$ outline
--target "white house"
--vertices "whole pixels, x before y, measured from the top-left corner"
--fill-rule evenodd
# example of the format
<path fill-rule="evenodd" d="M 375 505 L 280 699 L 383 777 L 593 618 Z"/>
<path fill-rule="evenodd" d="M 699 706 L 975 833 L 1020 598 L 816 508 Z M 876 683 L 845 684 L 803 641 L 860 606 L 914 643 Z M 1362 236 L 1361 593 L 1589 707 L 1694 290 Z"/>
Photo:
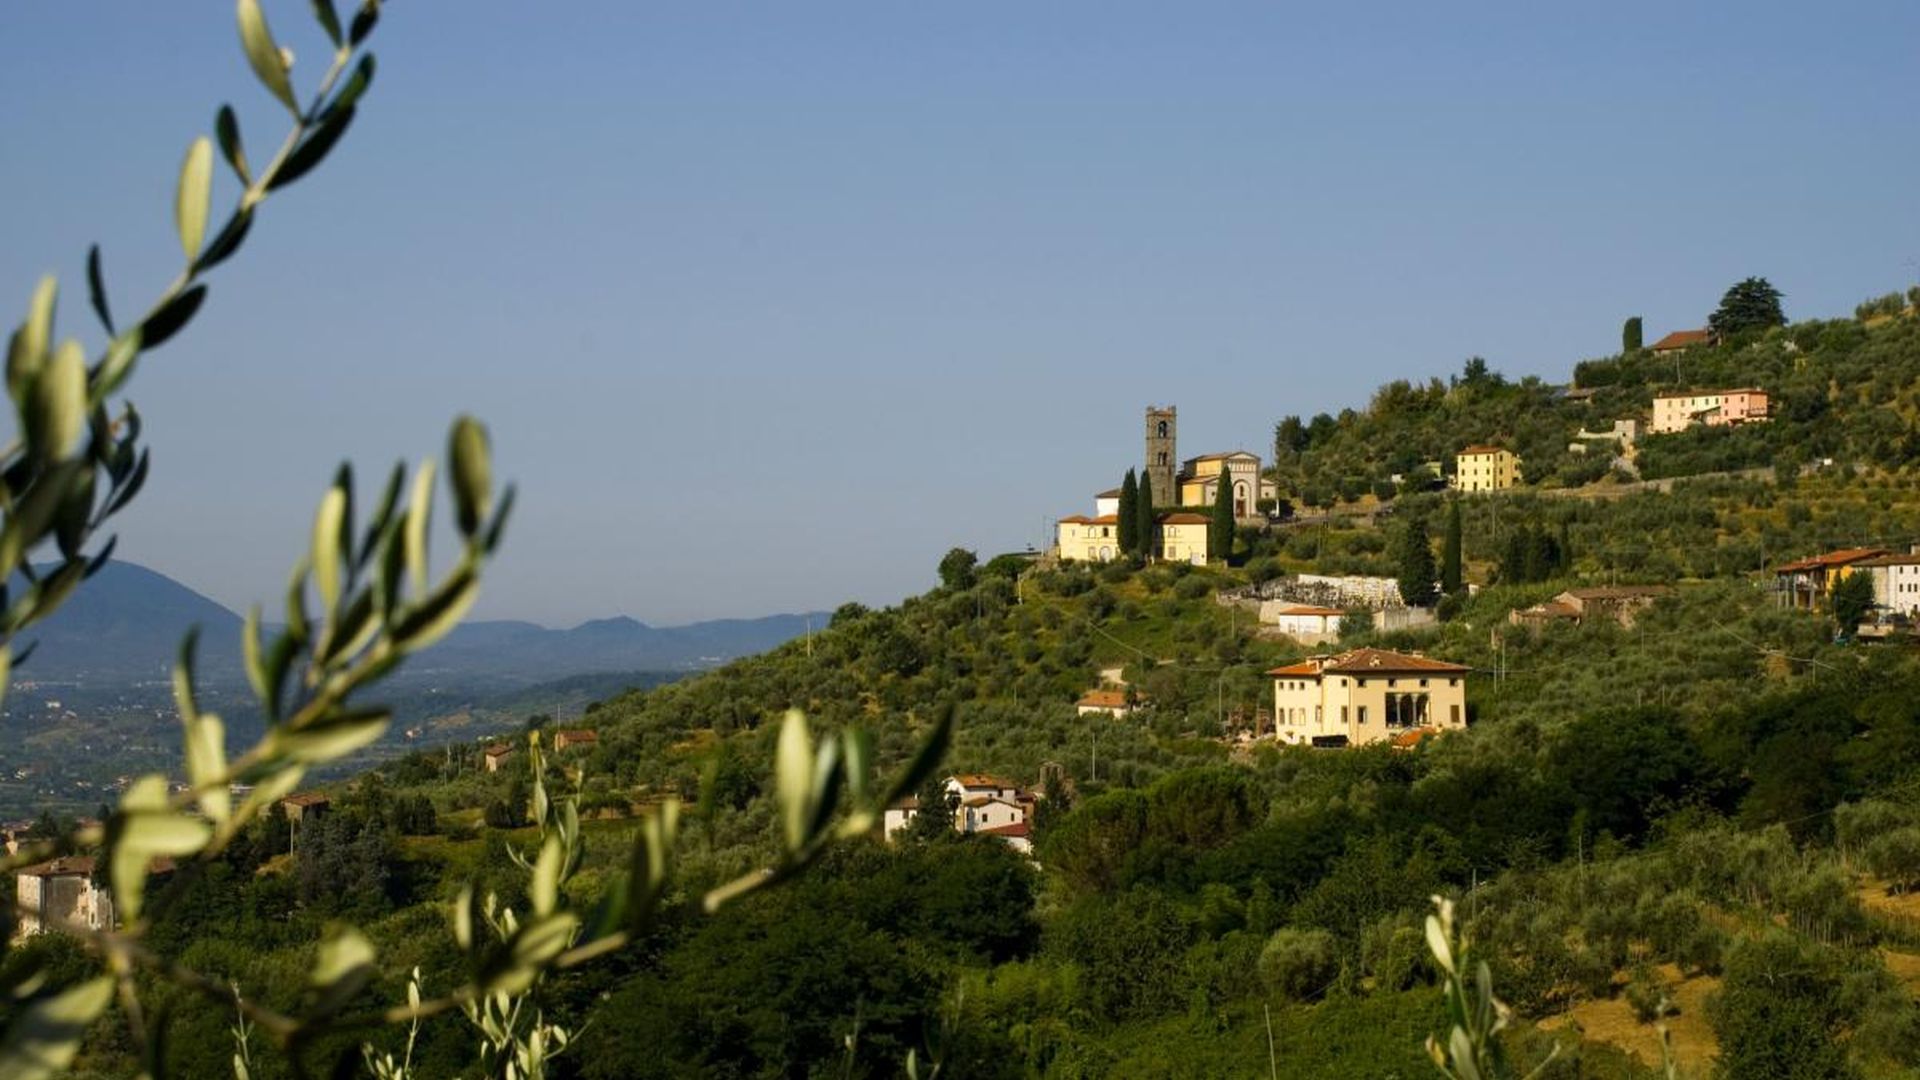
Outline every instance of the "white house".
<path fill-rule="evenodd" d="M 1292 604 L 1280 608 L 1272 617 L 1273 624 L 1283 633 L 1303 643 L 1314 644 L 1337 639 L 1341 622 L 1345 613 L 1340 609 L 1318 605 Z"/>
<path fill-rule="evenodd" d="M 1920 553 L 1886 554 L 1855 563 L 1855 572 L 1864 571 L 1870 574 L 1873 583 L 1875 604 L 1880 611 L 1888 615 L 1899 614 L 1912 618 L 1920 615 Z"/>
<path fill-rule="evenodd" d="M 1003 779 L 985 774 L 960 774 L 947 778 L 943 789 L 954 806 L 953 827 L 956 832 L 977 833 L 996 836 L 1023 853 L 1031 851 L 1030 827 L 1037 796 Z M 920 808 L 918 798 L 907 797 L 887 808 L 883 813 L 882 826 L 883 837 L 890 841 L 918 815 Z"/>

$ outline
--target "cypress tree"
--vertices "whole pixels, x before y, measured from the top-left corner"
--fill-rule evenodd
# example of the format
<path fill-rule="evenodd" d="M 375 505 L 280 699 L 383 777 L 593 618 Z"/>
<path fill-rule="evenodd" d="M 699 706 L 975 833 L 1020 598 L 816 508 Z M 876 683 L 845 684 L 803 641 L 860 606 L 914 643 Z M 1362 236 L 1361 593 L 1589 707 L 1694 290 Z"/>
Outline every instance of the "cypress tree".
<path fill-rule="evenodd" d="M 1154 556 L 1157 539 L 1157 520 L 1150 474 L 1143 472 L 1140 478 L 1137 493 L 1135 519 L 1136 533 L 1132 538 L 1135 550 L 1143 558 L 1150 558 Z"/>
<path fill-rule="evenodd" d="M 1626 320 L 1623 329 L 1623 335 L 1622 344 L 1624 353 L 1631 354 L 1638 352 L 1643 346 L 1643 325 L 1641 316 L 1635 316 Z"/>
<path fill-rule="evenodd" d="M 1499 576 L 1502 584 L 1516 584 L 1523 583 L 1525 579 L 1525 566 L 1527 546 L 1523 528 L 1517 527 L 1507 534 L 1502 550 Z"/>
<path fill-rule="evenodd" d="M 1231 555 L 1235 526 L 1230 478 L 1223 469 L 1216 483 L 1216 495 L 1208 531 L 1209 556 L 1225 562 Z"/>
<path fill-rule="evenodd" d="M 1138 530 L 1136 519 L 1139 512 L 1138 501 L 1138 490 L 1135 471 L 1129 468 L 1120 490 L 1118 513 L 1118 547 L 1124 553 L 1135 553 Z"/>
<path fill-rule="evenodd" d="M 1457 593 L 1463 588 L 1463 541 L 1461 512 L 1459 500 L 1450 500 L 1448 517 L 1443 543 L 1443 550 L 1440 571 L 1441 591 L 1448 596 Z"/>
<path fill-rule="evenodd" d="M 1435 581 L 1437 574 L 1425 521 L 1411 519 L 1406 522 L 1398 539 L 1396 557 L 1399 589 L 1403 603 L 1414 606 L 1430 606 L 1436 598 Z"/>
<path fill-rule="evenodd" d="M 1574 553 L 1570 541 L 1570 528 L 1568 523 L 1563 521 L 1559 526 L 1556 556 L 1557 560 L 1557 568 L 1562 574 L 1570 573 L 1573 568 Z"/>

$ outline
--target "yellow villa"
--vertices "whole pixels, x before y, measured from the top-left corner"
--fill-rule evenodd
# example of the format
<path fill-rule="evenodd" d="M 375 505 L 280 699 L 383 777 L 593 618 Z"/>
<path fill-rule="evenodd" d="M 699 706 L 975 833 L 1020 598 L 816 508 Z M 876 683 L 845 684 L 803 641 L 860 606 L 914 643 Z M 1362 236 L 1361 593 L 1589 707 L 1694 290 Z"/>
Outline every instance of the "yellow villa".
<path fill-rule="evenodd" d="M 1369 647 L 1331 656 L 1317 656 L 1267 672 L 1274 683 L 1276 737 L 1287 744 L 1332 747 L 1357 746 L 1390 740 L 1398 741 L 1412 732 L 1457 730 L 1465 727 L 1465 682 L 1470 669 L 1461 665 Z"/>
<path fill-rule="evenodd" d="M 1503 490 L 1515 486 L 1520 480 L 1520 459 L 1510 451 L 1489 445 L 1474 445 L 1464 449 L 1456 456 L 1456 470 L 1452 485 L 1461 492 L 1477 492 Z"/>
<path fill-rule="evenodd" d="M 1075 515 L 1060 519 L 1057 524 L 1057 550 L 1062 561 L 1108 562 L 1121 554 L 1122 546 L 1119 535 L 1117 514 L 1104 514 L 1093 517 Z"/>
<path fill-rule="evenodd" d="M 1057 550 L 1060 561 L 1107 562 L 1119 557 L 1122 552 L 1117 515 L 1101 515 L 1093 517 L 1074 515 L 1057 521 Z M 1203 565 L 1208 561 L 1208 517 L 1198 513 L 1164 512 L 1158 514 L 1154 558 Z"/>

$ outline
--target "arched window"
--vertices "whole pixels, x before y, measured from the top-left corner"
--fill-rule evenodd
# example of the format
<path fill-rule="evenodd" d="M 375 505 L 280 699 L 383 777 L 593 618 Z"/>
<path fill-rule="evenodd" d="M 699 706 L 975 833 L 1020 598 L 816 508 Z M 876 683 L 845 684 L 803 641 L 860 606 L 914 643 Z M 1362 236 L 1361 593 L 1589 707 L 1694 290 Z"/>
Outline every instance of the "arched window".
<path fill-rule="evenodd" d="M 1156 433 L 1158 438 L 1164 438 L 1168 437 L 1169 429 L 1168 421 L 1162 420 L 1157 423 Z"/>

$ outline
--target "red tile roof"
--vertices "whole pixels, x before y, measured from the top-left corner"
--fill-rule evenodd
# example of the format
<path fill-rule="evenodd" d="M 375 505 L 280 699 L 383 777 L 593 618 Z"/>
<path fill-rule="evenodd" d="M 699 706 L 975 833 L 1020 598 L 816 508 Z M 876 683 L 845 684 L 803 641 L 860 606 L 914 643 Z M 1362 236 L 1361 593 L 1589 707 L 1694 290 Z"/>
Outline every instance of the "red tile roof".
<path fill-rule="evenodd" d="M 1311 605 L 1294 605 L 1280 611 L 1278 614 L 1282 616 L 1294 615 L 1305 616 L 1344 616 L 1344 610 Z"/>
<path fill-rule="evenodd" d="M 1373 648 L 1362 648 L 1353 650 L 1334 658 L 1324 670 L 1342 674 L 1406 673 L 1432 673 L 1453 674 L 1466 673 L 1472 669 L 1466 666 Z"/>
<path fill-rule="evenodd" d="M 286 797 L 281 800 L 282 803 L 301 807 L 306 807 L 330 804 L 330 796 L 320 793 L 298 793 Z"/>
<path fill-rule="evenodd" d="M 597 734 L 594 730 L 580 729 L 563 730 L 556 733 L 555 738 L 556 745 L 561 740 L 571 743 L 597 743 Z"/>
<path fill-rule="evenodd" d="M 1268 671 L 1268 676 L 1283 678 L 1316 678 L 1326 673 L 1353 675 L 1439 674 L 1454 675 L 1470 673 L 1471 667 L 1373 648 L 1361 648 L 1330 657 L 1316 657 Z"/>
<path fill-rule="evenodd" d="M 1910 553 L 1900 554 L 1896 553 L 1862 560 L 1858 565 L 1871 567 L 1885 566 L 1920 565 L 1920 553 Z"/>
<path fill-rule="evenodd" d="M 1839 567 L 1890 554 L 1885 549 L 1871 548 L 1849 548 L 1804 558 L 1776 568 L 1776 573 L 1786 573 L 1808 570 Z"/>
<path fill-rule="evenodd" d="M 1111 498 L 1119 498 L 1122 494 L 1122 489 L 1117 488 L 1098 493 L 1095 497 L 1098 499 Z"/>
<path fill-rule="evenodd" d="M 1655 351 L 1687 348 L 1711 343 L 1711 332 L 1706 329 L 1673 331 L 1650 346 Z"/>
<path fill-rule="evenodd" d="M 1460 456 L 1474 456 L 1495 454 L 1505 452 L 1503 448 L 1482 444 L 1475 444 L 1467 447 L 1460 451 Z"/>
<path fill-rule="evenodd" d="M 971 789 L 1016 789 L 1017 785 L 1005 780 L 989 774 L 958 774 L 948 779 L 956 781 L 964 788 Z"/>
<path fill-rule="evenodd" d="M 90 876 L 94 871 L 97 862 L 93 856 L 83 855 L 68 855 L 27 867 L 16 872 L 21 875 L 35 877 Z"/>
<path fill-rule="evenodd" d="M 1001 826 L 978 830 L 981 834 L 1001 837 L 1026 838 L 1030 836 L 1031 828 L 1029 822 L 1021 821 Z"/>
<path fill-rule="evenodd" d="M 484 751 L 485 756 L 490 757 L 502 757 L 512 753 L 513 747 L 507 744 L 493 744 L 486 747 Z"/>
<path fill-rule="evenodd" d="M 1097 689 L 1088 692 L 1079 699 L 1076 704 L 1083 707 L 1112 708 L 1126 708 L 1128 704 L 1126 692 L 1119 690 Z"/>
<path fill-rule="evenodd" d="M 1182 525 L 1207 524 L 1211 521 L 1208 516 L 1195 513 L 1176 512 L 1163 515 L 1158 519 L 1159 524 L 1166 525 Z"/>

